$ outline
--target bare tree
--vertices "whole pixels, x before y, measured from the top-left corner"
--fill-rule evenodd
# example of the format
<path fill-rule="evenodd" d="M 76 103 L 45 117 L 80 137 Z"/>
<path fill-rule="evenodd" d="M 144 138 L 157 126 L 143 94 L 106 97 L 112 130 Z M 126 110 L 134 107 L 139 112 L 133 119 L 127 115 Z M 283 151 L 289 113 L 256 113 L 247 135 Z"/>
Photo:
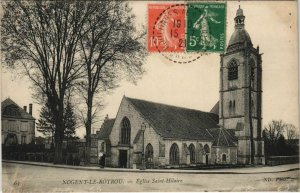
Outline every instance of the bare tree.
<path fill-rule="evenodd" d="M 286 124 L 281 120 L 272 120 L 264 129 L 264 133 L 267 139 L 273 144 L 275 144 L 278 140 L 279 138 L 283 133 L 286 126 Z"/>
<path fill-rule="evenodd" d="M 5 64 L 10 67 L 16 69 L 22 69 L 22 72 L 30 78 L 37 91 L 45 95 L 48 103 L 54 115 L 55 129 L 55 156 L 54 163 L 62 163 L 62 142 L 64 135 L 64 125 L 63 121 L 64 101 L 67 89 L 73 86 L 75 80 L 82 76 L 83 66 L 78 59 L 79 54 L 78 52 L 81 39 L 89 29 L 84 28 L 85 24 L 88 20 L 97 10 L 94 6 L 93 2 L 75 1 L 25 1 L 16 0 L 10 1 L 3 4 L 4 13 L 1 24 L 1 41 L 2 45 L 1 49 L 4 55 Z"/>
<path fill-rule="evenodd" d="M 95 6 L 99 11 L 87 20 L 88 21 L 84 27 L 90 30 L 80 39 L 81 49 L 81 55 L 83 59 L 85 73 L 85 77 L 78 82 L 78 88 L 84 99 L 86 104 L 86 113 L 83 120 L 86 130 L 86 164 L 90 164 L 91 130 L 97 111 L 94 107 L 95 102 L 98 103 L 97 98 L 105 92 L 118 86 L 117 82 L 121 80 L 124 76 L 131 80 L 135 81 L 143 72 L 142 65 L 146 54 L 145 50 L 145 29 L 138 30 L 134 21 L 134 16 L 127 3 L 116 1 L 102 1 L 95 3 Z"/>
<path fill-rule="evenodd" d="M 287 138 L 287 144 L 291 145 L 293 140 L 297 138 L 298 137 L 297 128 L 292 124 L 286 124 L 285 130 Z"/>

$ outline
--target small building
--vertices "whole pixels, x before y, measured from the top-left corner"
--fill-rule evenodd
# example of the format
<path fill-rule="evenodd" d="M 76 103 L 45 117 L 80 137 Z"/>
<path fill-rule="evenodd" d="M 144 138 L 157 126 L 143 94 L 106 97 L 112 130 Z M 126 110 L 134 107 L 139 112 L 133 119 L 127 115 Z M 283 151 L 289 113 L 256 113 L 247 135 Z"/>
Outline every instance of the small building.
<path fill-rule="evenodd" d="M 6 146 L 8 146 L 14 144 L 28 144 L 35 141 L 35 119 L 32 115 L 32 104 L 29 104 L 29 110 L 27 113 L 27 105 L 22 108 L 18 105 L 12 100 L 12 99 L 8 98 L 2 102 L 1 105 L 1 135 L 2 143 Z"/>
<path fill-rule="evenodd" d="M 105 154 L 105 158 L 106 166 L 111 166 L 111 143 L 109 137 L 110 134 L 112 130 L 113 124 L 114 126 L 115 119 L 109 119 L 107 115 L 100 129 L 100 131 L 97 131 L 95 137 L 98 141 L 98 150 L 99 154 Z"/>

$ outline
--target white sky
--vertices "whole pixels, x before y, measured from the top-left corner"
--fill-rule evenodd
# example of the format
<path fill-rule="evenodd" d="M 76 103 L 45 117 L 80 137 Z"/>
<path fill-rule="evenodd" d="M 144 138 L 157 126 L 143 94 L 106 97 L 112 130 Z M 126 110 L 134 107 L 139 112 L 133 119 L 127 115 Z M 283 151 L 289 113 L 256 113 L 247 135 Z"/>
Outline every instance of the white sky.
<path fill-rule="evenodd" d="M 286 1 L 282 2 L 276 1 L 247 1 L 240 3 L 246 17 L 245 23 L 245 27 L 249 34 L 255 47 L 259 45 L 262 53 L 263 79 L 263 126 L 273 119 L 280 119 L 298 126 L 298 69 L 297 56 L 298 52 L 297 48 L 298 44 L 297 33 L 297 1 Z M 150 54 L 147 59 L 144 65 L 146 72 L 142 79 L 138 81 L 137 85 L 125 82 L 111 94 L 106 97 L 106 108 L 101 112 L 102 118 L 107 114 L 112 118 L 116 115 L 119 105 L 124 94 L 129 97 L 142 99 L 184 107 L 202 110 L 208 112 L 219 99 L 219 54 L 211 54 L 207 56 L 203 56 L 191 64 L 175 64 L 167 61 L 159 54 Z M 1 101 L 9 97 L 19 104 L 21 107 L 33 102 L 33 114 L 35 118 L 38 118 L 40 107 L 35 103 L 31 97 L 32 90 L 29 88 L 31 84 L 26 77 L 20 77 L 16 78 L 14 74 L 8 71 L 2 70 L 1 77 L 2 81 L 1 92 Z M 229 1 L 227 4 L 227 43 L 234 29 L 233 19 L 238 7 L 238 2 Z M 147 25 L 147 8 L 146 3 L 139 1 L 131 4 L 134 12 L 137 16 L 137 23 Z M 81 137 L 86 133 L 83 128 L 76 133 Z"/>

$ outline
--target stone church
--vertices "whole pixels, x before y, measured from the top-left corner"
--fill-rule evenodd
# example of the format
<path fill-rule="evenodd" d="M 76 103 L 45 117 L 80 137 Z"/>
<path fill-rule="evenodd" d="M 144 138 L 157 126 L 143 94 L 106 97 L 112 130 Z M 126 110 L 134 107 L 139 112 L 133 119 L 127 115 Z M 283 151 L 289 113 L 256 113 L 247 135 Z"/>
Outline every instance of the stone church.
<path fill-rule="evenodd" d="M 235 23 L 235 30 L 231 37 L 225 53 L 220 55 L 220 83 L 219 100 L 209 113 L 207 112 L 162 104 L 123 96 L 116 118 L 112 119 L 106 118 L 101 128 L 97 133 L 98 143 L 98 152 L 106 154 L 106 165 L 111 167 L 132 168 L 138 168 L 145 167 L 150 168 L 194 166 L 204 164 L 255 164 L 264 164 L 264 145 L 262 139 L 262 117 L 261 113 L 262 101 L 262 62 L 258 47 L 254 48 L 249 35 L 245 28 L 243 10 L 239 8 L 234 19 Z"/>

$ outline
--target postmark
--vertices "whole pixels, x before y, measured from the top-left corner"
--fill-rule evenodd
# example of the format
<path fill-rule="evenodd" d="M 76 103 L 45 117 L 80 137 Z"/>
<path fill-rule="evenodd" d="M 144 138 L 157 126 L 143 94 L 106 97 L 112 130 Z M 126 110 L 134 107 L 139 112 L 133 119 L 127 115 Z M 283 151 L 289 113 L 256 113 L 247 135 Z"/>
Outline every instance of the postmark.
<path fill-rule="evenodd" d="M 148 51 L 153 52 L 184 52 L 185 50 L 185 4 L 149 4 L 148 7 Z"/>
<path fill-rule="evenodd" d="M 211 52 L 223 52 L 225 49 L 225 22 L 226 18 L 225 3 L 186 3 L 184 4 L 148 4 L 148 51 L 154 53 L 159 53 L 165 57 L 168 60 L 175 63 L 190 63 Z M 211 20 L 216 22 L 212 25 Z M 219 21 L 215 20 L 215 16 Z M 194 25 L 190 24 L 194 21 Z"/>

